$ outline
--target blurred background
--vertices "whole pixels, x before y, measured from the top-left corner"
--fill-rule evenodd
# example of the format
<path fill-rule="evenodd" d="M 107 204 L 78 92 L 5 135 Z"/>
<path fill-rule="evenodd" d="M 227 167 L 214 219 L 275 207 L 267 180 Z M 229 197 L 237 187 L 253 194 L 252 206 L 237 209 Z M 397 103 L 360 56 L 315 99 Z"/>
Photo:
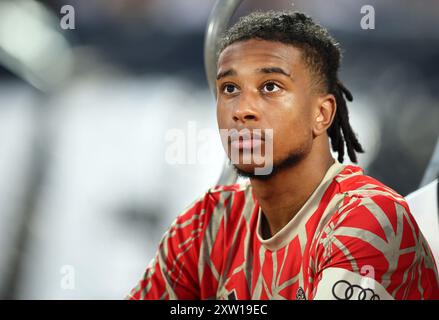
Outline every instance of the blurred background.
<path fill-rule="evenodd" d="M 137 283 L 154 254 L 160 238 L 173 219 L 218 180 L 225 156 L 218 136 L 206 134 L 216 130 L 215 100 L 208 88 L 203 66 L 203 46 L 205 27 L 215 0 L 74 0 L 66 1 L 0 0 L 0 299 L 122 299 Z M 424 0 L 365 1 L 335 0 L 244 1 L 235 18 L 257 9 L 294 9 L 304 11 L 329 29 L 345 50 L 340 78 L 354 94 L 354 102 L 349 105 L 352 124 L 366 150 L 359 163 L 366 171 L 403 195 L 410 193 L 418 188 L 434 149 L 439 133 L 439 2 Z M 167 161 L 171 131 L 189 136 L 195 127 L 196 150 L 184 155 L 186 164 Z M 361 7 L 367 3 L 375 8 L 376 21 L 374 31 L 360 28 Z M 74 7 L 75 29 L 64 30 L 61 25 L 63 5 Z M 209 161 L 191 161 L 198 152 L 203 153 Z"/>

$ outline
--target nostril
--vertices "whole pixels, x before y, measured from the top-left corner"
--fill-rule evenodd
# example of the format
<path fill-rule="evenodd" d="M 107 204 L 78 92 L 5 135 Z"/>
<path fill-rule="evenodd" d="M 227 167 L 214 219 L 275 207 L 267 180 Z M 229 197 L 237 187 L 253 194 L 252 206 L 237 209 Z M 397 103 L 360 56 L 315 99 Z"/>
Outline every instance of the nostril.
<path fill-rule="evenodd" d="M 240 122 L 251 121 L 256 121 L 258 118 L 256 113 L 250 110 L 236 110 L 232 115 L 233 120 L 237 122 L 240 121 Z"/>

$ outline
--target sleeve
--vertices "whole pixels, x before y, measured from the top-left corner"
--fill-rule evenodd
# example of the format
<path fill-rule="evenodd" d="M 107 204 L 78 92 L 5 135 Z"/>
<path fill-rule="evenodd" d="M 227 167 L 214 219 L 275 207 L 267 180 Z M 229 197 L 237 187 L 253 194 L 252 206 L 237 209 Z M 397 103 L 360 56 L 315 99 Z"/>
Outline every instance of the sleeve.
<path fill-rule="evenodd" d="M 372 196 L 358 197 L 347 197 L 342 206 L 334 215 L 325 226 L 319 236 L 315 257 L 316 265 L 315 283 L 313 291 L 313 299 L 362 300 L 407 299 L 423 299 L 438 298 L 439 292 L 437 270 L 429 247 L 410 212 L 408 206 L 402 197 L 397 199 L 392 195 L 377 194 Z"/>
<path fill-rule="evenodd" d="M 139 282 L 136 287 L 132 289 L 126 299 L 135 300 L 141 300 L 162 299 L 166 300 L 181 299 L 199 299 L 198 259 L 203 230 L 203 220 L 206 214 L 206 205 L 207 197 L 204 197 L 193 204 L 182 214 L 177 217 L 164 235 L 161 240 L 156 254 L 149 264 L 142 278 Z"/>

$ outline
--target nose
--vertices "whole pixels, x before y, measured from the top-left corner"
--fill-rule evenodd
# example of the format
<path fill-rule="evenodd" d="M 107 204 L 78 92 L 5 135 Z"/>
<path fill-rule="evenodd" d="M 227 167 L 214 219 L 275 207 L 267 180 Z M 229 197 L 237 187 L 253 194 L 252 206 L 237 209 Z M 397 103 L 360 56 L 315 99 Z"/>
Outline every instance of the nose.
<path fill-rule="evenodd" d="M 232 116 L 234 121 L 236 122 L 240 122 L 245 123 L 248 121 L 257 121 L 259 120 L 259 116 L 257 111 L 254 105 L 255 101 L 250 97 L 248 95 L 242 94 L 241 95 L 238 102 L 233 111 L 233 115 Z"/>

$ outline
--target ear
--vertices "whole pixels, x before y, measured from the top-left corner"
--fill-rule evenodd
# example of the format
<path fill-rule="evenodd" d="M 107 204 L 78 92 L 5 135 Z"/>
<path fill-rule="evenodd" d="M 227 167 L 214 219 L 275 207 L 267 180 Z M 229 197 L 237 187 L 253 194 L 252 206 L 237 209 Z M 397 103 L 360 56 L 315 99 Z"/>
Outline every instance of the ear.
<path fill-rule="evenodd" d="M 317 101 L 314 116 L 313 132 L 314 136 L 319 136 L 327 132 L 326 131 L 331 125 L 335 116 L 337 106 L 336 105 L 336 100 L 333 94 L 328 94 L 318 98 Z"/>

